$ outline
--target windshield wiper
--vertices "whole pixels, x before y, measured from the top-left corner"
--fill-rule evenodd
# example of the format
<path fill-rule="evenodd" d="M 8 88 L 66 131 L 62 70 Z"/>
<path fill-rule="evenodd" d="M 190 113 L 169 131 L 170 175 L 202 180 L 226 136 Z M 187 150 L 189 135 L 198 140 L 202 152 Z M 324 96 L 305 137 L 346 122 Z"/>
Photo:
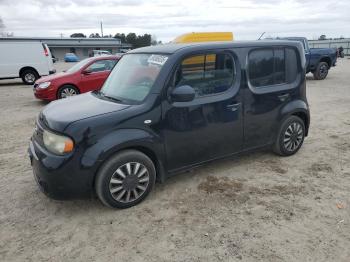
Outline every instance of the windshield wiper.
<path fill-rule="evenodd" d="M 116 102 L 124 102 L 122 100 L 111 96 L 103 95 L 103 97 Z"/>
<path fill-rule="evenodd" d="M 122 100 L 115 97 L 114 97 L 107 95 L 101 91 L 99 91 L 95 92 L 100 95 L 102 98 L 106 98 L 106 99 L 117 102 L 123 102 Z"/>

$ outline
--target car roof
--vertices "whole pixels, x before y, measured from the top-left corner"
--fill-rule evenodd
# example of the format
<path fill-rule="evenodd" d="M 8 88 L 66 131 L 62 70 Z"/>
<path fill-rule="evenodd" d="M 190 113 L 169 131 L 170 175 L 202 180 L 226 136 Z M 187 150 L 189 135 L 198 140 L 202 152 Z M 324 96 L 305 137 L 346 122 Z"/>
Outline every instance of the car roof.
<path fill-rule="evenodd" d="M 303 40 L 307 38 L 302 37 L 278 37 L 277 40 L 279 39 L 284 40 Z"/>
<path fill-rule="evenodd" d="M 140 48 L 129 51 L 128 53 L 155 53 L 172 54 L 182 50 L 190 49 L 194 51 L 198 49 L 198 51 L 205 49 L 211 49 L 230 48 L 253 47 L 266 47 L 279 45 L 288 46 L 293 46 L 298 47 L 300 44 L 294 41 L 282 40 L 256 40 L 254 41 L 245 41 L 223 42 L 210 42 L 194 43 L 174 44 L 170 44 L 160 45 L 145 47 Z"/>

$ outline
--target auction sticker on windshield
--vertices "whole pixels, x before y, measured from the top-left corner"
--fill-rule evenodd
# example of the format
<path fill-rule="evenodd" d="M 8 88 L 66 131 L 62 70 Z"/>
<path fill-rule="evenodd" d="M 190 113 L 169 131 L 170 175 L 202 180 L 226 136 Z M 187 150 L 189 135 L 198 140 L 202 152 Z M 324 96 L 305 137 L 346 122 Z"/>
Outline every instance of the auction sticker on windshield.
<path fill-rule="evenodd" d="M 162 66 L 166 62 L 168 58 L 167 56 L 159 55 L 151 55 L 148 59 L 148 63 L 153 64 L 161 65 Z"/>

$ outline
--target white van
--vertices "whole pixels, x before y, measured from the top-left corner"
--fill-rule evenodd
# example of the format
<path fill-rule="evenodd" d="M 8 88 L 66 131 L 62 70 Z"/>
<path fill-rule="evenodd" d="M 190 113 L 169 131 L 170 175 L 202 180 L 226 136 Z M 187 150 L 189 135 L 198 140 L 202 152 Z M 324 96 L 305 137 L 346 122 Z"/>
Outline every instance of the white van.
<path fill-rule="evenodd" d="M 56 72 L 54 71 L 52 57 L 49 49 L 47 45 L 40 42 L 26 42 L 7 40 L 0 39 L 0 79 L 5 79 L 22 78 L 23 82 L 29 85 L 34 84 L 35 81 L 42 76 L 45 76 Z"/>

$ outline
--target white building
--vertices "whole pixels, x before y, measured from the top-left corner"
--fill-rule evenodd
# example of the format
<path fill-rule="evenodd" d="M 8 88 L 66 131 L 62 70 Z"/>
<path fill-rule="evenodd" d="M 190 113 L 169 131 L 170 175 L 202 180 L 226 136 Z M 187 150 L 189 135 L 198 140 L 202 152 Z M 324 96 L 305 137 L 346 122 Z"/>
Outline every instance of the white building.
<path fill-rule="evenodd" d="M 63 61 L 64 55 L 67 53 L 74 53 L 81 59 L 91 56 L 92 50 L 107 50 L 113 54 L 117 53 L 122 49 L 127 49 L 131 47 L 130 45 L 121 43 L 120 39 L 112 38 L 65 38 L 49 37 L 45 38 L 37 37 L 6 37 L 4 38 L 0 38 L 0 41 L 38 41 L 47 44 L 50 49 L 53 56 L 57 58 L 61 61 Z"/>

